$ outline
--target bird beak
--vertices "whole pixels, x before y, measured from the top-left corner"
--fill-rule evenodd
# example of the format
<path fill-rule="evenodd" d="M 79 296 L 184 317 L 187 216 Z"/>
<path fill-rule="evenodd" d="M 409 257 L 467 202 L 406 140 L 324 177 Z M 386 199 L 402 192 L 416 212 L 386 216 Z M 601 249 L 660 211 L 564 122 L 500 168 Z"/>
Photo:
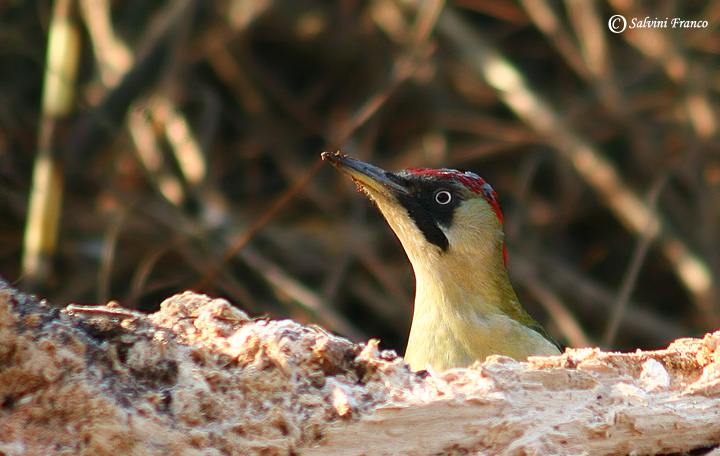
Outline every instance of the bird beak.
<path fill-rule="evenodd" d="M 398 183 L 389 178 L 394 174 L 373 165 L 352 158 L 348 156 L 337 153 L 323 152 L 321 155 L 322 159 L 329 162 L 338 169 L 352 178 L 355 183 L 366 191 L 373 191 L 387 195 L 387 194 L 408 193 L 407 189 Z"/>

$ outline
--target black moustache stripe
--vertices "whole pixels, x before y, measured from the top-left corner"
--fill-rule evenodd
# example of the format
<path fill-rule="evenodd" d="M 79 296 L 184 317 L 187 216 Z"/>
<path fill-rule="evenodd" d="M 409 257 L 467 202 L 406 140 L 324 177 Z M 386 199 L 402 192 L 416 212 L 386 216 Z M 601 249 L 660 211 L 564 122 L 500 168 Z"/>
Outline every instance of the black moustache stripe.
<path fill-rule="evenodd" d="M 428 208 L 424 207 L 417 199 L 409 195 L 399 195 L 398 198 L 402 206 L 407 210 L 408 214 L 415 224 L 425 237 L 427 241 L 439 247 L 444 253 L 449 247 L 449 242 L 445 234 L 440 228 L 436 219 L 431 214 Z"/>

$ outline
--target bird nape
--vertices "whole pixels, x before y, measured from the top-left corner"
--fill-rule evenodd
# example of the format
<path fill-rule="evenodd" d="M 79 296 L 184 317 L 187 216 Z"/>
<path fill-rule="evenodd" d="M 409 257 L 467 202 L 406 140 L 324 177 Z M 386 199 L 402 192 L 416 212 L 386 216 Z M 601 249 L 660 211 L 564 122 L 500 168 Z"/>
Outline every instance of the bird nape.
<path fill-rule="evenodd" d="M 403 246 L 415 272 L 416 288 L 413 317 L 405 357 L 414 371 L 430 366 L 436 370 L 467 366 L 475 360 L 483 360 L 489 355 L 498 354 L 521 360 L 533 355 L 555 355 L 560 353 L 559 345 L 521 306 L 508 277 L 502 215 L 497 200 L 497 195 L 486 181 L 476 174 L 449 169 L 412 168 L 396 173 L 389 172 L 370 164 L 336 153 L 323 152 L 321 156 L 348 176 L 374 201 Z"/>

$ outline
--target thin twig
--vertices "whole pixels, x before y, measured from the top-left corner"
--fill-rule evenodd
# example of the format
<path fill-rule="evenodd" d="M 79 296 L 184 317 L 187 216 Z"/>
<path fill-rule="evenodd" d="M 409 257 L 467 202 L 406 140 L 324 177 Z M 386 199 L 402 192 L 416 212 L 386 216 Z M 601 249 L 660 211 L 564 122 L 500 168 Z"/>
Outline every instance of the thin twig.
<path fill-rule="evenodd" d="M 259 230 L 263 227 L 295 196 L 317 171 L 322 163 L 318 158 L 303 174 L 299 176 L 285 192 L 279 196 L 261 216 L 254 220 L 252 224 L 241 234 L 236 238 L 232 245 L 228 248 L 222 261 L 217 264 L 208 270 L 192 288 L 199 290 L 203 289 L 208 285 L 212 279 L 237 252 L 246 245 Z"/>
<path fill-rule="evenodd" d="M 611 317 L 603 336 L 603 346 L 606 350 L 611 348 L 617 335 L 620 324 L 627 308 L 630 296 L 636 284 L 643 263 L 646 257 L 653 239 L 651 226 L 649 226 L 641 235 L 634 249 L 611 315 Z M 667 174 L 663 174 L 662 176 L 658 177 L 652 186 L 648 196 L 648 203 L 652 211 L 656 209 L 660 193 L 667 181 Z"/>

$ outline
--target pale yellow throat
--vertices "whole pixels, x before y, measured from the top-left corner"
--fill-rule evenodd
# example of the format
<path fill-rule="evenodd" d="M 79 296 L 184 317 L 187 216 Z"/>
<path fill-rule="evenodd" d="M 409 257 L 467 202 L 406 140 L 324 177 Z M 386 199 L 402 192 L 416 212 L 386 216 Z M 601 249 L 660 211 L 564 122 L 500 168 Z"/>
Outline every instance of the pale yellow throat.
<path fill-rule="evenodd" d="M 540 327 L 521 306 L 510 283 L 504 263 L 502 226 L 493 214 L 473 206 L 485 202 L 478 200 L 468 202 L 460 208 L 455 219 L 468 226 L 456 226 L 445 232 L 450 244 L 448 251 L 443 252 L 435 246 L 422 241 L 422 234 L 404 217 L 388 217 L 389 222 L 401 241 L 412 264 L 416 278 L 416 293 L 413 319 L 405 357 L 413 370 L 425 369 L 429 366 L 439 371 L 455 367 L 463 367 L 494 354 L 503 355 L 524 361 L 530 355 L 559 355 L 558 347 L 535 329 Z M 380 206 L 383 212 L 401 209 Z"/>

